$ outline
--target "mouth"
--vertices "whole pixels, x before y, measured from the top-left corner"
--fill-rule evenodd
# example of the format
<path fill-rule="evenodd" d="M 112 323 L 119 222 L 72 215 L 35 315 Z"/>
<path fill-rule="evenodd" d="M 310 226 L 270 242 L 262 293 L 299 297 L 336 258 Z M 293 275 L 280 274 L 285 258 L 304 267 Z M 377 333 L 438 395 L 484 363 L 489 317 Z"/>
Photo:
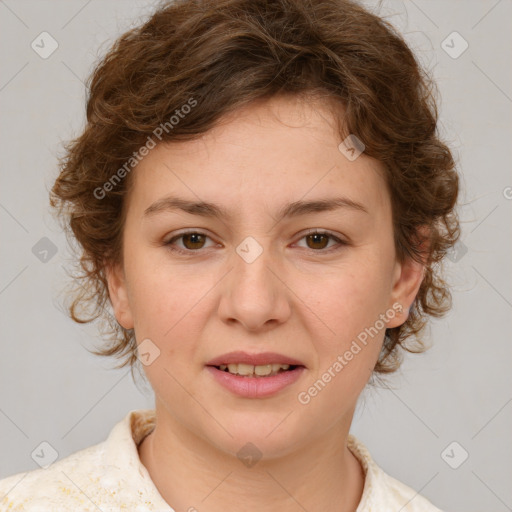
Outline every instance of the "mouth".
<path fill-rule="evenodd" d="M 247 398 L 260 398 L 269 397 L 276 394 L 295 383 L 301 376 L 306 369 L 305 365 L 299 360 L 280 354 L 267 352 L 258 354 L 250 354 L 239 351 L 222 355 L 206 363 L 206 368 L 215 381 L 223 387 L 236 395 Z"/>
<path fill-rule="evenodd" d="M 222 364 L 214 367 L 221 371 L 229 373 L 233 375 L 241 376 L 249 378 L 258 378 L 274 376 L 284 372 L 293 371 L 301 365 L 282 364 L 274 363 L 262 365 L 253 365 L 241 363 L 232 363 L 228 364 Z"/>

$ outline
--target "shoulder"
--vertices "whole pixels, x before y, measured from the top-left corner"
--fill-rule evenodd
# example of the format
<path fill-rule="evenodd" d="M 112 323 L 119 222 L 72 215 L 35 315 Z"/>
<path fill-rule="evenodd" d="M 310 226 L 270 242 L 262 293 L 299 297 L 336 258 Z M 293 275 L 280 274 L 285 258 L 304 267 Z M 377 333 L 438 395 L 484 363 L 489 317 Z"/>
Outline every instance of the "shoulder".
<path fill-rule="evenodd" d="M 134 410 L 127 414 L 124 419 L 115 425 L 105 441 L 76 452 L 46 467 L 16 474 L 0 480 L 0 512 L 61 512 L 73 510 L 79 510 L 83 512 L 102 510 L 136 509 L 137 505 L 144 504 L 144 510 L 170 510 L 165 508 L 147 472 L 140 462 L 137 450 L 137 444 L 154 426 L 154 410 Z"/>
<path fill-rule="evenodd" d="M 443 512 L 434 505 L 417 491 L 396 479 L 384 473 L 383 478 L 386 491 L 386 499 L 394 506 L 400 506 L 403 512 Z"/>
<path fill-rule="evenodd" d="M 372 510 L 394 510 L 404 512 L 443 512 L 434 505 L 417 491 L 384 472 L 375 462 L 364 444 L 354 436 L 350 434 L 348 441 L 348 446 L 351 451 L 360 462 L 365 474 L 365 481 L 362 498 L 356 512 L 368 512 Z"/>
<path fill-rule="evenodd" d="M 4 479 L 0 480 L 0 510 L 21 511 L 38 510 L 46 510 L 45 505 L 51 510 L 63 510 L 71 504 L 87 509 L 86 505 L 88 500 L 80 489 L 87 491 L 95 484 L 98 488 L 104 453 L 105 441 L 72 454 L 65 458 L 55 462 L 45 469 L 41 468 L 15 474 Z"/>

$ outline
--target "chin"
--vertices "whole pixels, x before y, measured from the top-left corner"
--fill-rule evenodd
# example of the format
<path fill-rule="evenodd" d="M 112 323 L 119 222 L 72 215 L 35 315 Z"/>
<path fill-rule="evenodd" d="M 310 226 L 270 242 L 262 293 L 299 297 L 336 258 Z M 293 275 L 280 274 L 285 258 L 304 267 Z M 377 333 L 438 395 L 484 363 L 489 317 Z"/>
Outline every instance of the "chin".
<path fill-rule="evenodd" d="M 284 413 L 281 409 L 277 415 L 276 412 L 253 412 L 239 413 L 233 416 L 223 415 L 222 425 L 226 431 L 215 422 L 215 426 L 211 424 L 204 430 L 203 436 L 205 441 L 231 456 L 235 456 L 243 461 L 244 457 L 267 460 L 283 457 L 294 451 L 300 443 L 300 439 L 304 437 L 303 426 L 299 432 L 295 423 L 290 421 L 290 417 L 286 418 L 291 409 Z"/>

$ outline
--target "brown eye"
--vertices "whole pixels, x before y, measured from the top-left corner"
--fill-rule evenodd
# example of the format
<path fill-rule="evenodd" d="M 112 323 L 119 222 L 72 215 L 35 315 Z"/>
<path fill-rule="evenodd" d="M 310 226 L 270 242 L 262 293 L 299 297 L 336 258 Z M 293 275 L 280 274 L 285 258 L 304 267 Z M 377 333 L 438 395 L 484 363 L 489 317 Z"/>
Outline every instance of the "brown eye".
<path fill-rule="evenodd" d="M 206 240 L 210 238 L 206 235 L 202 233 L 193 231 L 190 231 L 179 234 L 163 244 L 171 250 L 180 253 L 190 253 L 197 252 L 205 247 Z M 177 243 L 180 239 L 182 247 Z"/>
<path fill-rule="evenodd" d="M 311 243 L 311 246 L 308 242 L 308 247 L 312 249 L 324 249 L 327 245 L 330 237 L 328 235 L 320 233 L 316 233 L 316 234 L 307 235 L 305 238 Z"/>
<path fill-rule="evenodd" d="M 347 243 L 335 236 L 329 232 L 317 231 L 313 230 L 303 236 L 301 240 L 306 240 L 306 248 L 316 252 L 327 253 L 332 250 L 336 250 L 342 246 L 347 245 Z M 336 242 L 334 245 L 328 246 L 330 241 Z"/>
<path fill-rule="evenodd" d="M 186 248 L 191 250 L 198 249 L 202 248 L 205 242 L 205 235 L 198 233 L 191 233 L 180 236 L 183 240 L 183 244 Z"/>

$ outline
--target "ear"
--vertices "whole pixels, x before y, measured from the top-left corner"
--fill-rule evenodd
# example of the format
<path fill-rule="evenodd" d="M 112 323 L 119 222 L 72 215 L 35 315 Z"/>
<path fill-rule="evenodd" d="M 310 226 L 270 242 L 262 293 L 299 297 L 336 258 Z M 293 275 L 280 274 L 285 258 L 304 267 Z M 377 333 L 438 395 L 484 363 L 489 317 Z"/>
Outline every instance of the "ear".
<path fill-rule="evenodd" d="M 123 268 L 118 264 L 112 265 L 107 263 L 105 270 L 108 286 L 109 295 L 117 321 L 126 329 L 132 329 L 134 325 L 129 299 L 124 272 Z"/>
<path fill-rule="evenodd" d="M 389 307 L 396 311 L 394 318 L 390 319 L 386 326 L 388 328 L 396 327 L 402 325 L 408 318 L 410 309 L 417 295 L 423 280 L 426 266 L 425 263 L 428 253 L 428 230 L 424 227 L 420 227 L 418 230 L 422 239 L 420 247 L 423 254 L 423 262 L 418 262 L 411 257 L 407 257 L 403 262 L 395 261 L 393 284 L 390 300 Z"/>

